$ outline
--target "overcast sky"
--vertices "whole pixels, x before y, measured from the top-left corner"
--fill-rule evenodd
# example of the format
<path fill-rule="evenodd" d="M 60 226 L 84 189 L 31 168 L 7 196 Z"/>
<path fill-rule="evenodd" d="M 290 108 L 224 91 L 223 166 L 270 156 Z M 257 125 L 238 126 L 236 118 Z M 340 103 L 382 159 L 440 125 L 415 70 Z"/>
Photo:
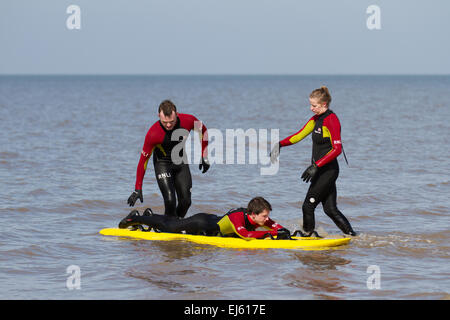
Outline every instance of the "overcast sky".
<path fill-rule="evenodd" d="M 292 0 L 35 0 L 0 0 L 0 74 L 450 74 L 450 1 L 446 0 L 330 0 L 314 1 Z M 71 4 L 80 7 L 81 29 L 69 29 L 65 21 L 72 15 L 65 12 Z M 365 12 L 371 4 L 380 7 L 380 29 L 368 29 L 367 20 L 374 15 Z"/>

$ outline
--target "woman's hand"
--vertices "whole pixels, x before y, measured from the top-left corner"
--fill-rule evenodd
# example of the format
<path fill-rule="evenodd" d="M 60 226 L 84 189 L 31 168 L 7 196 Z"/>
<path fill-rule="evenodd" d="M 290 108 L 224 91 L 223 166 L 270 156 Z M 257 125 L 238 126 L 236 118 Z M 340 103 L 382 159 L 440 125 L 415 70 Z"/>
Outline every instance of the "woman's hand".
<path fill-rule="evenodd" d="M 304 171 L 301 177 L 302 178 L 304 182 L 308 182 L 313 179 L 313 177 L 317 174 L 318 168 L 316 164 L 314 163 L 313 163 Z"/>

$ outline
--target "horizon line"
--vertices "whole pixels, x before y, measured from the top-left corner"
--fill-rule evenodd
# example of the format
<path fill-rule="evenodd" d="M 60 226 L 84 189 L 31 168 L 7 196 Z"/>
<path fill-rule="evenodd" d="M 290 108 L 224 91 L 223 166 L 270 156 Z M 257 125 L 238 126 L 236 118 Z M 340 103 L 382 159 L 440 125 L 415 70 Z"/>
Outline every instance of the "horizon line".
<path fill-rule="evenodd" d="M 153 73 L 14 73 L 0 73 L 0 76 L 93 76 L 145 76 L 159 76 L 163 77 L 178 76 L 196 76 L 200 77 L 217 76 L 266 76 L 270 77 L 283 76 L 350 76 L 450 76 L 450 73 L 356 73 L 328 74 L 324 73 L 312 74 L 307 74 L 273 73 L 238 73 L 234 74 L 220 73 L 169 73 L 163 74 L 157 73 L 151 74 Z"/>

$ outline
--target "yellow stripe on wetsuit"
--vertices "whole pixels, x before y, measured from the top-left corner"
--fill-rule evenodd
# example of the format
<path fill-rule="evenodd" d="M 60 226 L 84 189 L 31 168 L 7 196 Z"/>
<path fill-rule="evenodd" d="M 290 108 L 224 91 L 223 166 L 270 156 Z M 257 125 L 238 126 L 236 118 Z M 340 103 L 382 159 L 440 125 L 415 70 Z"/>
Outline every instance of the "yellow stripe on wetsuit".
<path fill-rule="evenodd" d="M 293 135 L 289 138 L 289 142 L 293 144 L 294 144 L 301 141 L 313 131 L 315 126 L 315 120 L 311 119 L 310 119 L 301 130 L 297 133 Z"/>
<path fill-rule="evenodd" d="M 252 237 L 244 237 L 236 228 L 236 227 L 230 219 L 227 213 L 221 220 L 220 219 L 217 223 L 220 229 L 221 234 L 224 236 L 231 236 L 236 235 L 243 239 L 248 240 L 255 239 Z M 270 228 L 265 226 L 261 226 L 261 228 L 269 230 L 271 230 Z"/>
<path fill-rule="evenodd" d="M 143 150 L 141 153 L 147 158 L 144 164 L 144 171 L 148 170 L 147 169 L 148 162 L 152 154 L 155 147 L 153 147 L 150 152 L 151 153 L 145 154 Z M 158 148 L 165 154 L 164 150 L 162 149 L 161 145 L 157 145 Z"/>
<path fill-rule="evenodd" d="M 220 231 L 224 236 L 232 234 L 236 234 L 239 235 L 239 234 L 235 228 L 234 224 L 231 222 L 227 214 L 217 223 L 219 225 Z"/>
<path fill-rule="evenodd" d="M 333 149 L 333 144 L 330 130 L 325 126 L 322 126 L 323 130 L 323 138 L 329 137 L 330 141 L 332 147 L 327 153 L 324 157 L 326 156 L 333 151 L 334 147 Z"/>

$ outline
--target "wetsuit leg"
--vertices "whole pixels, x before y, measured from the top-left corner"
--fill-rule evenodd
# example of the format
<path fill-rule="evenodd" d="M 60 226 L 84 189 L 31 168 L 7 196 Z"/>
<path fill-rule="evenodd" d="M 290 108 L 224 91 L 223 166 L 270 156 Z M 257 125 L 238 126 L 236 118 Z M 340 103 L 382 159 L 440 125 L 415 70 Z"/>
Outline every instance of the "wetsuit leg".
<path fill-rule="evenodd" d="M 215 215 L 206 213 L 199 213 L 187 218 L 179 220 L 183 225 L 183 229 L 186 233 L 191 234 L 203 234 L 212 236 L 217 235 L 220 230 L 217 222 L 222 218 Z"/>
<path fill-rule="evenodd" d="M 221 218 L 213 214 L 199 213 L 185 219 L 179 219 L 173 216 L 155 214 L 147 216 L 139 216 L 135 217 L 135 221 L 156 229 L 162 232 L 177 233 L 184 231 L 188 234 L 197 234 L 216 235 L 219 231 L 219 227 L 217 223 Z"/>
<path fill-rule="evenodd" d="M 176 192 L 174 180 L 172 166 L 171 162 L 163 161 L 154 161 L 154 165 L 156 178 L 161 192 L 164 200 L 165 210 L 165 215 L 172 216 L 176 217 Z"/>
<path fill-rule="evenodd" d="M 176 166 L 174 178 L 174 183 L 178 201 L 178 204 L 176 210 L 176 215 L 180 218 L 184 218 L 187 212 L 191 205 L 191 197 L 192 179 L 190 171 L 188 164 L 182 164 Z"/>
<path fill-rule="evenodd" d="M 179 219 L 174 216 L 166 215 L 153 214 L 148 216 L 138 216 L 134 217 L 135 221 L 141 224 L 143 224 L 156 229 L 162 232 L 178 232 L 176 223 Z"/>
<path fill-rule="evenodd" d="M 324 167 L 319 169 L 319 171 L 312 181 L 302 206 L 303 216 L 303 228 L 305 232 L 310 232 L 314 231 L 315 225 L 315 220 L 314 211 L 318 204 L 328 197 L 336 180 L 338 176 L 339 170 L 337 166 L 331 165 L 327 165 Z"/>
<path fill-rule="evenodd" d="M 324 211 L 333 221 L 339 228 L 344 234 L 351 234 L 351 235 L 355 234 L 349 222 L 343 214 L 338 210 L 336 201 L 337 195 L 336 184 L 334 183 L 328 195 L 322 202 Z"/>

